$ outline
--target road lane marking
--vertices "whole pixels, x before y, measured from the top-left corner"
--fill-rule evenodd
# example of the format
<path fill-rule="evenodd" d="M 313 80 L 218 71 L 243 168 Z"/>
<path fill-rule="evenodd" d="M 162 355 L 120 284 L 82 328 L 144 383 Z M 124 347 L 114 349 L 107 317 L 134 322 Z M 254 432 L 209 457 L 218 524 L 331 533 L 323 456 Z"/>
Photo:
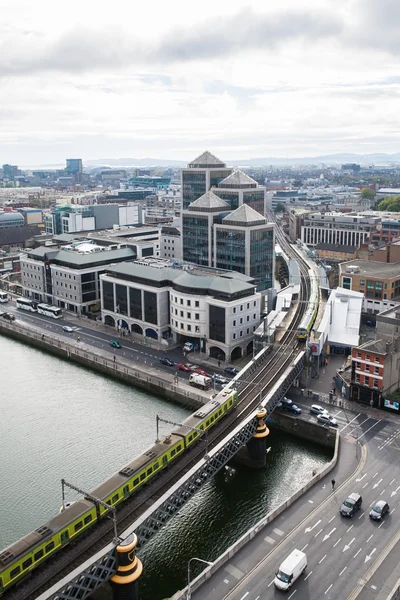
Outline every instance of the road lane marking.
<path fill-rule="evenodd" d="M 350 435 L 355 431 L 357 431 L 359 427 L 360 427 L 366 422 L 371 419 L 369 418 L 371 417 L 367 417 L 365 420 L 360 423 L 358 423 L 356 427 L 347 434 Z"/>
<path fill-rule="evenodd" d="M 340 432 L 343 432 L 344 430 L 345 429 L 355 420 L 360 416 L 361 416 L 361 413 L 360 413 L 355 417 L 340 430 Z"/>
<path fill-rule="evenodd" d="M 358 520 L 359 520 L 363 517 L 365 513 L 363 511 L 359 517 L 358 516 Z"/>
<path fill-rule="evenodd" d="M 395 480 L 395 478 L 393 478 L 391 482 L 390 481 L 389 485 L 392 485 Z"/>
<path fill-rule="evenodd" d="M 390 510 L 390 514 L 392 514 L 394 512 L 396 508 L 394 508 Z"/>
<path fill-rule="evenodd" d="M 314 571 L 310 571 L 304 579 L 305 582 L 309 577 L 310 577 L 313 572 Z"/>
<path fill-rule="evenodd" d="M 297 589 L 295 589 L 289 597 L 288 595 L 288 600 L 291 600 L 289 599 L 293 597 L 293 596 L 297 591 Z"/>
<path fill-rule="evenodd" d="M 383 481 L 382 477 L 378 482 L 374 484 L 373 489 L 374 489 L 379 486 L 379 484 Z"/>
<path fill-rule="evenodd" d="M 301 550 L 302 553 L 308 546 L 308 544 L 306 544 Z"/>
<path fill-rule="evenodd" d="M 368 482 L 363 485 L 365 486 L 362 486 L 362 490 L 363 489 L 368 485 Z"/>
<path fill-rule="evenodd" d="M 360 548 L 354 556 L 353 558 L 356 558 L 359 553 L 360 553 L 362 549 Z"/>
<path fill-rule="evenodd" d="M 242 596 L 241 600 L 245 600 L 243 599 L 245 598 L 249 595 L 249 591 L 248 591 Z"/>
<path fill-rule="evenodd" d="M 267 587 L 269 588 L 274 582 L 274 580 L 272 580 L 268 585 Z"/>
<path fill-rule="evenodd" d="M 342 538 L 338 538 L 340 539 L 335 543 L 333 547 L 336 547 L 338 545 Z"/>
<path fill-rule="evenodd" d="M 333 585 L 332 583 L 325 592 L 324 595 L 325 595 L 329 592 Z"/>
<path fill-rule="evenodd" d="M 366 476 L 366 474 L 365 474 L 360 478 L 358 478 L 357 477 L 356 482 L 359 482 L 363 480 Z"/>
<path fill-rule="evenodd" d="M 271 544 L 271 545 L 275 543 L 275 540 L 272 538 L 268 536 L 264 538 L 264 542 L 265 541 Z"/>
<path fill-rule="evenodd" d="M 373 535 L 373 534 L 368 538 L 366 543 L 367 543 L 372 539 Z"/>
<path fill-rule="evenodd" d="M 336 530 L 336 528 L 333 528 L 329 533 L 324 536 L 323 541 L 325 541 L 330 538 L 330 537 Z"/>
<path fill-rule="evenodd" d="M 305 529 L 305 533 L 308 533 L 312 531 L 321 521 L 322 520 L 318 520 L 312 527 L 308 527 Z"/>
<path fill-rule="evenodd" d="M 351 525 L 347 530 L 348 533 L 354 526 L 355 525 Z"/>
<path fill-rule="evenodd" d="M 316 538 L 323 530 L 323 529 L 324 528 L 320 529 L 314 537 Z"/>
<path fill-rule="evenodd" d="M 353 542 L 354 542 L 356 538 L 354 538 L 348 543 L 350 544 L 346 544 L 343 549 L 343 552 L 347 551 L 351 546 Z"/>
<path fill-rule="evenodd" d="M 339 576 L 341 576 L 347 568 L 347 566 L 345 566 L 339 574 Z"/>
<path fill-rule="evenodd" d="M 373 476 L 372 479 L 374 479 L 379 473 L 380 472 L 376 472 Z"/>
<path fill-rule="evenodd" d="M 335 517 L 336 519 L 336 515 L 335 515 L 328 521 L 328 523 L 332 523 L 331 522 Z"/>
<path fill-rule="evenodd" d="M 322 559 L 320 560 L 318 564 L 321 564 L 325 559 L 327 555 L 324 555 Z"/>
<path fill-rule="evenodd" d="M 376 548 L 374 548 L 366 557 L 364 563 L 368 562 L 372 557 L 376 551 Z"/>
<path fill-rule="evenodd" d="M 281 530 L 276 528 L 272 530 L 274 531 L 273 532 L 280 536 L 283 536 L 284 534 L 285 533 Z"/>

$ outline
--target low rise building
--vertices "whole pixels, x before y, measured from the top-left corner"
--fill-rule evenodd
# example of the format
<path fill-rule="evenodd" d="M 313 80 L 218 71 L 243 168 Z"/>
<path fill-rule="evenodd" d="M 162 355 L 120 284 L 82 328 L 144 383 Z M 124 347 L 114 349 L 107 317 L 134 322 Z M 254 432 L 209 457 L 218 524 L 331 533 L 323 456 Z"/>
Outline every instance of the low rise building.
<path fill-rule="evenodd" d="M 363 308 L 363 312 L 378 313 L 399 301 L 400 289 L 400 263 L 383 263 L 359 259 L 339 264 L 339 283 L 341 287 L 363 293 L 365 297 Z"/>
<path fill-rule="evenodd" d="M 329 213 L 311 213 L 304 218 L 304 224 L 301 229 L 301 241 L 309 246 L 315 246 L 321 243 L 325 243 L 360 247 L 362 244 L 371 239 L 372 234 L 380 221 L 379 217 L 359 215 L 352 213 L 346 214 L 335 212 Z"/>
<path fill-rule="evenodd" d="M 95 204 L 91 205 L 71 205 L 59 206 L 43 214 L 43 219 L 46 233 L 50 233 L 54 234 L 84 232 L 123 226 L 142 224 L 144 221 L 144 215 L 143 208 L 137 204 L 129 205 L 103 204 L 99 205 Z"/>
<path fill-rule="evenodd" d="M 90 241 L 81 240 L 72 242 L 58 248 L 43 246 L 29 251 L 21 256 L 21 280 L 24 296 L 41 302 L 45 302 L 79 314 L 86 314 L 100 309 L 100 284 L 99 277 L 111 263 L 118 263 L 136 259 L 136 253 L 131 248 L 116 246 L 100 246 Z"/>
<path fill-rule="evenodd" d="M 400 388 L 400 337 L 390 341 L 382 339 L 367 342 L 352 349 L 351 362 L 351 375 L 350 398 L 357 402 L 380 408 L 394 409 L 395 408 L 386 396 Z M 398 403 L 396 412 L 399 412 Z"/>
<path fill-rule="evenodd" d="M 304 220 L 311 211 L 311 209 L 301 208 L 290 208 L 288 212 L 289 224 L 289 228 L 288 230 L 291 241 L 295 242 L 299 239 L 301 239 L 301 229 L 304 224 Z"/>
<path fill-rule="evenodd" d="M 315 246 L 315 251 L 317 256 L 319 260 L 323 260 L 327 262 L 336 263 L 340 263 L 354 259 L 356 256 L 357 251 L 357 247 L 353 246 L 347 246 L 335 244 L 321 243 Z"/>
<path fill-rule="evenodd" d="M 110 267 L 101 277 L 101 295 L 102 319 L 106 324 L 161 341 L 170 339 L 174 342 L 183 344 L 189 341 L 199 346 L 200 351 L 219 360 L 230 361 L 252 352 L 253 333 L 259 323 L 261 296 L 257 291 L 253 279 L 239 273 L 185 264 L 177 265 L 172 261 L 148 259 Z"/>

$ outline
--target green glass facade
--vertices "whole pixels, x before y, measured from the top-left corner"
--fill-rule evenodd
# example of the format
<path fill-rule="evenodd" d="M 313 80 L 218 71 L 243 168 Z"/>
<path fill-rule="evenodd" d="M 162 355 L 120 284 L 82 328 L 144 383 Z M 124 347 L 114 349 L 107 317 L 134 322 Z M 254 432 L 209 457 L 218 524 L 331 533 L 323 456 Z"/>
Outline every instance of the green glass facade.
<path fill-rule="evenodd" d="M 225 228 L 223 229 L 218 229 L 216 233 L 216 267 L 224 269 L 237 271 L 245 274 L 246 264 L 245 231 Z"/>
<path fill-rule="evenodd" d="M 195 216 L 188 213 L 182 215 L 182 224 L 183 256 L 183 260 L 201 265 L 207 266 L 210 264 L 209 247 L 209 227 L 208 214 L 203 217 L 197 215 Z"/>
<path fill-rule="evenodd" d="M 265 213 L 265 196 L 263 188 L 262 190 L 255 190 L 243 193 L 243 202 L 248 205 L 263 216 Z"/>
<path fill-rule="evenodd" d="M 250 232 L 250 276 L 254 278 L 256 282 L 258 291 L 262 291 L 273 287 L 273 265 L 274 243 L 274 234 L 272 229 L 265 230 L 255 230 Z"/>
<path fill-rule="evenodd" d="M 206 172 L 197 172 L 195 171 L 191 172 L 188 170 L 182 170 L 182 206 L 183 210 L 187 210 L 188 206 L 194 201 L 200 197 L 207 192 Z"/>
<path fill-rule="evenodd" d="M 235 191 L 219 190 L 215 190 L 216 195 L 220 198 L 224 200 L 229 204 L 231 209 L 234 210 L 238 208 L 239 206 L 239 192 Z"/>

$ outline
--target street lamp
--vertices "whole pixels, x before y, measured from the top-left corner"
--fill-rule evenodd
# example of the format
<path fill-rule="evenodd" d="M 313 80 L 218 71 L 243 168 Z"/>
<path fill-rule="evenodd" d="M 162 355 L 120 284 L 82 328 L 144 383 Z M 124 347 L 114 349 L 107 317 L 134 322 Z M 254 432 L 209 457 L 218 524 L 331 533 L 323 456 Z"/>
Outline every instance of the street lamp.
<path fill-rule="evenodd" d="M 190 581 L 191 576 L 190 563 L 195 560 L 205 564 L 209 566 L 210 566 L 214 563 L 195 557 L 193 557 L 189 559 L 188 564 L 188 585 L 186 597 L 186 600 L 191 600 L 191 579 Z"/>

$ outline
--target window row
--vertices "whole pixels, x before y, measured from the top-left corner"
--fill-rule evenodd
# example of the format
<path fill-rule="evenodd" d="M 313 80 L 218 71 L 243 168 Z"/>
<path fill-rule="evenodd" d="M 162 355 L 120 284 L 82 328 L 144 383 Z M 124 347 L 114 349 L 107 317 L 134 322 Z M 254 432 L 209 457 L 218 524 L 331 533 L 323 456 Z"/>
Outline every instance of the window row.
<path fill-rule="evenodd" d="M 174 314 L 175 316 L 180 316 L 181 318 L 192 319 L 192 314 L 191 312 L 187 312 L 185 318 L 185 314 L 183 310 L 178 311 L 178 309 L 171 307 L 171 314 Z M 194 316 L 195 320 L 200 320 L 200 314 L 198 313 L 194 313 Z M 179 315 L 178 314 L 179 311 Z"/>
<path fill-rule="evenodd" d="M 188 307 L 192 307 L 193 305 L 196 309 L 197 308 L 200 306 L 200 302 L 197 300 L 186 299 L 186 306 Z M 171 296 L 171 301 L 174 301 L 177 305 L 178 303 L 182 306 L 184 305 L 184 299 L 182 298 L 178 299 L 178 297 L 174 296 L 175 297 Z"/>
<path fill-rule="evenodd" d="M 251 330 L 253 332 L 254 332 L 256 328 L 254 325 L 252 328 L 247 328 L 246 333 L 246 335 L 249 335 Z M 237 339 L 237 333 L 233 333 L 232 336 L 232 338 L 233 340 Z M 245 330 L 241 330 L 239 333 L 239 337 L 243 337 L 243 331 Z"/>
<path fill-rule="evenodd" d="M 185 331 L 197 333 L 200 333 L 200 327 L 196 325 L 194 326 L 190 324 L 179 323 L 178 321 L 172 319 L 171 321 L 171 325 L 177 328 L 180 328 L 180 330 Z"/>

